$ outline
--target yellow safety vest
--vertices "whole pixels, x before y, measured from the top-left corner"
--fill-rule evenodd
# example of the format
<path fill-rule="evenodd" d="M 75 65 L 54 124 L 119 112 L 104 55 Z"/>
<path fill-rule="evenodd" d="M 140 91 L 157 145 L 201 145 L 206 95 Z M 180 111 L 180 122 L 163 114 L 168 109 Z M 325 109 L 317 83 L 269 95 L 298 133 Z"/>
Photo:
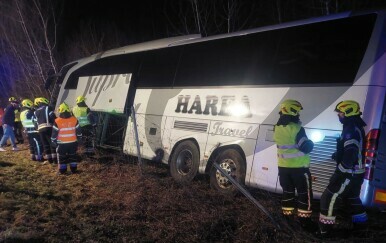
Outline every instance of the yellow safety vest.
<path fill-rule="evenodd" d="M 285 126 L 281 125 L 279 126 L 275 126 L 274 136 L 274 140 L 277 144 L 277 148 L 278 166 L 281 167 L 292 168 L 296 168 L 309 167 L 310 163 L 310 159 L 309 155 L 305 154 L 298 149 L 298 145 L 296 143 L 296 137 L 301 128 L 299 124 L 294 123 L 290 123 Z"/>
<path fill-rule="evenodd" d="M 73 114 L 78 120 L 80 127 L 86 126 L 91 124 L 88 119 L 87 115 L 87 107 L 83 107 L 75 106 L 72 110 Z"/>
<path fill-rule="evenodd" d="M 20 117 L 20 113 L 18 109 L 15 109 L 14 113 L 15 111 L 15 120 L 13 121 L 17 122 L 20 122 L 21 121 Z"/>
<path fill-rule="evenodd" d="M 30 110 L 25 110 L 20 113 L 20 119 L 22 123 L 22 124 L 25 129 L 27 133 L 36 133 L 39 131 L 35 130 L 35 126 L 32 119 L 33 118 L 29 119 L 27 117 L 27 112 Z"/>

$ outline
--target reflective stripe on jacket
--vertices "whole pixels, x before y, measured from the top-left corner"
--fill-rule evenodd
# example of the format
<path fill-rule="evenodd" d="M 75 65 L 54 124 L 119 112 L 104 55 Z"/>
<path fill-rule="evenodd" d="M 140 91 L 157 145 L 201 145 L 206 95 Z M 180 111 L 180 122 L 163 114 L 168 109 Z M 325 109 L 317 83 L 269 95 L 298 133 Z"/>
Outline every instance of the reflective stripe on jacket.
<path fill-rule="evenodd" d="M 39 131 L 35 130 L 35 126 L 33 120 L 33 116 L 30 116 L 30 118 L 27 118 L 27 114 L 30 112 L 31 113 L 33 112 L 30 110 L 25 110 L 20 113 L 20 119 L 24 128 L 27 133 L 36 133 Z"/>
<path fill-rule="evenodd" d="M 56 118 L 55 122 L 57 126 L 58 127 L 54 126 L 53 129 L 58 131 L 57 139 L 57 143 L 59 144 L 77 142 L 76 129 L 79 127 L 77 119 L 73 116 L 72 116 L 68 118 Z"/>
<path fill-rule="evenodd" d="M 279 126 L 275 126 L 274 136 L 274 140 L 277 145 L 277 149 L 278 165 L 279 167 L 294 168 L 309 167 L 310 159 L 309 155 L 305 154 L 298 149 L 300 144 L 304 142 L 301 138 L 298 145 L 296 142 L 296 137 L 302 127 L 298 124 L 294 123 L 290 123 L 285 126 L 281 125 Z"/>
<path fill-rule="evenodd" d="M 73 114 L 78 120 L 81 127 L 92 124 L 89 122 L 88 117 L 87 110 L 90 108 L 86 107 L 82 107 L 76 106 L 72 109 Z"/>
<path fill-rule="evenodd" d="M 49 106 L 43 105 L 36 109 L 35 114 L 36 119 L 38 124 L 38 130 L 43 129 L 41 128 L 52 127 L 53 125 L 53 121 L 55 118 L 54 112 L 53 112 Z"/>

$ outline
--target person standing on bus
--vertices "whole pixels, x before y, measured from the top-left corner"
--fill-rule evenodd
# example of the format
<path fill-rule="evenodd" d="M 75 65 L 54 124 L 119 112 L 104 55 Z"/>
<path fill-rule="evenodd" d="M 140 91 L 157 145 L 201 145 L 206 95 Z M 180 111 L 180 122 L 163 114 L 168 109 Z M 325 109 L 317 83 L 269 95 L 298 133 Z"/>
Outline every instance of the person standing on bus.
<path fill-rule="evenodd" d="M 360 105 L 356 101 L 350 100 L 346 100 L 338 103 L 335 110 L 338 114 L 339 121 L 343 124 L 343 129 L 340 138 L 338 139 L 336 152 L 332 156 L 337 163 L 336 169 L 330 180 L 329 184 L 323 193 L 320 202 L 319 233 L 321 237 L 328 237 L 334 235 L 333 226 L 335 224 L 337 208 L 343 202 L 348 204 L 352 214 L 353 232 L 366 229 L 368 217 L 360 199 L 360 191 L 364 178 L 365 168 L 362 154 L 363 146 L 363 140 L 365 136 L 364 128 L 366 124 L 361 117 Z"/>
<path fill-rule="evenodd" d="M 36 123 L 37 123 L 39 135 L 42 143 L 45 155 L 45 159 L 46 159 L 45 163 L 53 164 L 56 160 L 56 152 L 51 143 L 51 137 L 53 124 L 56 118 L 56 116 L 52 108 L 48 105 L 49 103 L 48 99 L 43 97 L 39 97 L 41 98 L 36 98 L 34 102 L 37 107 L 35 111 Z"/>
<path fill-rule="evenodd" d="M 84 151 L 86 155 L 90 155 L 94 153 L 93 141 L 94 137 L 93 136 L 94 132 L 93 131 L 96 125 L 95 119 L 93 117 L 93 113 L 92 115 L 91 111 L 85 102 L 86 98 L 83 96 L 78 96 L 76 99 L 76 105 L 72 110 L 74 116 L 78 119 L 80 127 L 81 127 L 83 144 L 85 151 Z"/>
<path fill-rule="evenodd" d="M 37 129 L 35 129 L 34 121 L 35 117 L 34 118 L 33 102 L 29 99 L 24 99 L 22 102 L 22 106 L 23 110 L 20 114 L 20 119 L 24 128 L 24 132 L 27 134 L 27 138 L 29 142 L 29 147 L 31 159 L 34 161 L 42 161 L 42 145 L 40 141 L 40 137 Z"/>
<path fill-rule="evenodd" d="M 6 146 L 8 138 L 10 138 L 13 152 L 14 151 L 18 151 L 20 149 L 18 149 L 16 144 L 15 137 L 13 129 L 14 129 L 15 115 L 15 110 L 19 105 L 16 99 L 12 99 L 13 97 L 9 98 L 10 103 L 5 110 L 4 115 L 2 119 L 3 129 L 4 133 L 2 138 L 0 142 L 0 151 L 2 152 L 7 151 L 3 148 Z"/>
<path fill-rule="evenodd" d="M 52 135 L 51 139 L 53 144 L 57 145 L 56 151 L 58 154 L 58 165 L 59 173 L 62 174 L 66 173 L 68 164 L 70 165 L 70 169 L 72 173 L 77 173 L 77 160 L 76 153 L 78 145 L 78 139 L 81 139 L 81 130 L 77 119 L 72 115 L 69 106 L 65 103 L 63 103 L 58 107 L 59 117 L 55 119 Z"/>
<path fill-rule="evenodd" d="M 311 174 L 309 169 L 310 163 L 310 158 L 308 154 L 312 151 L 314 144 L 307 136 L 304 129 L 301 125 L 299 118 L 299 113 L 303 108 L 301 104 L 295 100 L 288 99 L 282 102 L 280 106 L 280 117 L 274 129 L 274 140 L 277 145 L 279 180 L 281 186 L 283 190 L 282 203 L 282 212 L 284 216 L 290 223 L 294 222 L 295 209 L 297 208 L 297 216 L 300 224 L 305 230 L 309 231 L 316 230 L 316 223 L 313 223 L 311 219 L 312 214 L 311 203 L 313 198 L 311 178 Z M 295 189 L 297 191 L 298 197 L 296 204 Z"/>

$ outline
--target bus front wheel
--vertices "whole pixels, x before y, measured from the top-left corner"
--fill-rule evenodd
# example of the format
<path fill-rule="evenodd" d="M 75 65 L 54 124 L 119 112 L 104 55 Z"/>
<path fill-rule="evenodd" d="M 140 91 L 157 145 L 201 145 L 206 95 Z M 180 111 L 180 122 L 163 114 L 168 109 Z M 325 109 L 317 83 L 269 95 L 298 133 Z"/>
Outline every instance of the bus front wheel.
<path fill-rule="evenodd" d="M 228 149 L 220 153 L 218 159 L 213 163 L 217 163 L 218 165 L 238 182 L 243 185 L 245 178 L 245 172 L 246 170 L 244 160 L 238 151 L 232 149 Z M 223 194 L 228 195 L 236 195 L 238 192 L 237 188 L 218 170 L 214 167 L 212 167 L 210 173 L 210 184 L 212 188 L 218 191 Z"/>
<path fill-rule="evenodd" d="M 191 182 L 196 175 L 198 171 L 199 163 L 199 151 L 196 145 L 191 141 L 185 141 L 179 144 L 178 144 L 173 153 L 170 162 L 170 173 L 174 180 L 180 183 L 185 184 Z"/>

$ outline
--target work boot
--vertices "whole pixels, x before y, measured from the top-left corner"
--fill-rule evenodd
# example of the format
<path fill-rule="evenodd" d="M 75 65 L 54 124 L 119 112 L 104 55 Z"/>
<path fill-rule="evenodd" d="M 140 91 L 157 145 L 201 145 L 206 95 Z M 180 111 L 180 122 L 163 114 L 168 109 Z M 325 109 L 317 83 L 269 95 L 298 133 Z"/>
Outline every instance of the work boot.
<path fill-rule="evenodd" d="M 318 224 L 312 221 L 310 217 L 300 217 L 298 219 L 301 227 L 303 227 L 301 228 L 307 232 L 312 233 L 313 233 L 318 230 Z"/>
<path fill-rule="evenodd" d="M 59 173 L 61 174 L 65 174 L 67 170 L 67 164 L 59 164 Z"/>
<path fill-rule="evenodd" d="M 327 239 L 332 237 L 332 231 L 333 225 L 331 224 L 324 224 L 320 222 L 318 224 L 318 228 L 316 232 L 315 231 L 315 236 L 321 239 Z"/>
<path fill-rule="evenodd" d="M 289 228 L 295 229 L 296 225 L 295 218 L 293 214 L 291 215 L 283 215 L 284 219 L 284 220 L 287 224 Z"/>
<path fill-rule="evenodd" d="M 70 169 L 73 174 L 76 173 L 77 173 L 77 163 L 75 162 L 71 162 L 70 165 Z"/>

